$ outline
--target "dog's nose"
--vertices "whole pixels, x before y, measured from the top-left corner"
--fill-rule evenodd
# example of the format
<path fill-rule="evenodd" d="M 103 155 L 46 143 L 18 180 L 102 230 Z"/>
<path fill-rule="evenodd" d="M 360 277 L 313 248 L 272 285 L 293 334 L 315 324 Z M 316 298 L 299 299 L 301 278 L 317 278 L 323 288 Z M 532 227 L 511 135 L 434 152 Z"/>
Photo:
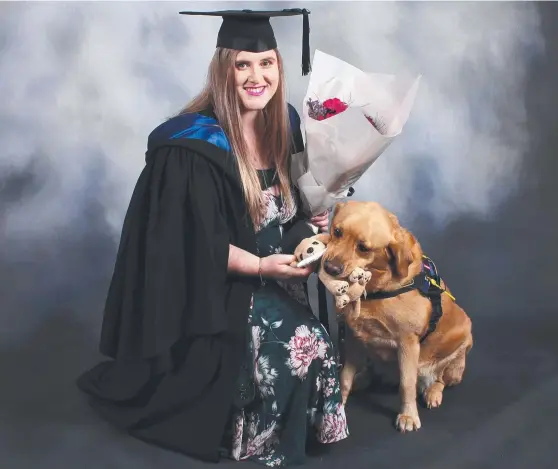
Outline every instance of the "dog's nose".
<path fill-rule="evenodd" d="M 326 272 L 327 273 L 332 276 L 336 276 L 342 273 L 344 267 L 341 263 L 334 259 L 335 260 L 326 260 L 324 263 L 324 268 Z"/>
<path fill-rule="evenodd" d="M 309 254 L 312 254 L 314 252 L 314 248 L 313 247 L 309 247 L 307 250 L 308 255 Z"/>

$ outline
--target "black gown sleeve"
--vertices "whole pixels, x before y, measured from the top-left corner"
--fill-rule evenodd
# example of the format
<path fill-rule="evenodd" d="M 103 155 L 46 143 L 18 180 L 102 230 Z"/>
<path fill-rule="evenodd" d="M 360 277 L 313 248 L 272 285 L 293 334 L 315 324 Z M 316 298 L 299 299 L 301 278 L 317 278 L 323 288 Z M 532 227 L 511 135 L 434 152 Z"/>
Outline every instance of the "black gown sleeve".
<path fill-rule="evenodd" d="M 170 349 L 181 337 L 219 333 L 227 329 L 226 308 L 226 283 L 229 247 L 228 225 L 223 213 L 222 177 L 218 168 L 205 158 L 183 147 L 168 146 L 155 151 L 148 159 L 135 187 L 125 219 L 113 275 L 107 298 L 101 334 L 100 352 L 112 358 L 151 358 L 168 355 Z"/>

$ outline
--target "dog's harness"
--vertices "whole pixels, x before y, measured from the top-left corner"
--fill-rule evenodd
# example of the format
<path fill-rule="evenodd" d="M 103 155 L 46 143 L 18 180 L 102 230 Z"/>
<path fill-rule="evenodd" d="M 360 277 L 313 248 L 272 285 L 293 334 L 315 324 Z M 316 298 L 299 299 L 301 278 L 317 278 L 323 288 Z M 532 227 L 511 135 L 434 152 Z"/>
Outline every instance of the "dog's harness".
<path fill-rule="evenodd" d="M 455 298 L 445 289 L 441 287 L 441 278 L 433 261 L 428 257 L 423 255 L 423 259 L 421 272 L 415 276 L 410 283 L 394 291 L 382 291 L 371 293 L 365 293 L 364 299 L 382 299 L 391 298 L 413 290 L 417 290 L 423 295 L 430 299 L 432 306 L 432 312 L 427 330 L 420 340 L 421 343 L 436 329 L 437 325 L 443 314 L 442 307 L 442 293 L 446 294 L 455 301 Z"/>

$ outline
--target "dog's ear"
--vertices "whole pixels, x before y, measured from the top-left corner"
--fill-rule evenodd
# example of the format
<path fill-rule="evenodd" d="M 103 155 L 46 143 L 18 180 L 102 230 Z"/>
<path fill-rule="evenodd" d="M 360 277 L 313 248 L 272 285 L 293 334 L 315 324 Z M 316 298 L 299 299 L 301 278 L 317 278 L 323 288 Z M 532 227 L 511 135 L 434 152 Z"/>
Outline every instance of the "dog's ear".
<path fill-rule="evenodd" d="M 390 263 L 394 275 L 401 279 L 405 278 L 408 274 L 409 268 L 415 259 L 415 254 L 414 252 L 417 245 L 417 241 L 411 233 L 400 226 L 398 218 L 394 214 L 390 213 L 388 215 L 392 225 L 393 235 L 392 240 L 388 246 L 388 250 L 391 257 Z"/>
<path fill-rule="evenodd" d="M 409 233 L 399 227 L 395 232 L 392 240 L 388 246 L 388 250 L 391 257 L 390 262 L 393 274 L 400 279 L 405 278 L 408 274 L 409 268 L 414 259 L 412 249 L 412 238 Z"/>

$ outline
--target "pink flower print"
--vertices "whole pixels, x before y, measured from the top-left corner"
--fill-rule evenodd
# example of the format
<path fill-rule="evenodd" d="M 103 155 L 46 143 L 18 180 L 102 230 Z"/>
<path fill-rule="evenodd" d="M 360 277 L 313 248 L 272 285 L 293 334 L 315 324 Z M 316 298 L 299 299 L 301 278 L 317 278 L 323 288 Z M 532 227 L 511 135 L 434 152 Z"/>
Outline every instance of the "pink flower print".
<path fill-rule="evenodd" d="M 291 370 L 292 375 L 304 379 L 313 360 L 317 358 L 323 359 L 327 350 L 327 344 L 322 340 L 317 337 L 315 333 L 311 332 L 305 324 L 296 328 L 295 332 L 295 336 L 291 337 L 290 341 L 286 347 L 290 352 L 290 356 L 286 364 Z"/>
<path fill-rule="evenodd" d="M 333 443 L 342 440 L 348 436 L 348 430 L 344 408 L 340 403 L 337 408 L 336 412 L 332 413 L 327 413 L 323 416 L 320 427 L 319 436 L 319 441 L 322 443 Z"/>

